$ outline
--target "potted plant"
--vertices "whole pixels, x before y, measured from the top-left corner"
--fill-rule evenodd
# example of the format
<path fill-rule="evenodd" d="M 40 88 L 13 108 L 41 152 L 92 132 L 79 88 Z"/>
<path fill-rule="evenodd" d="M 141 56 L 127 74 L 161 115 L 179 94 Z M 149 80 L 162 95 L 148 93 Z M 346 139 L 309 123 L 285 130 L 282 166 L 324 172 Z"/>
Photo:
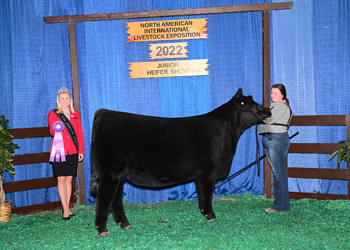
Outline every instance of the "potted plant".
<path fill-rule="evenodd" d="M 329 159 L 329 161 L 335 157 L 337 155 L 337 167 L 340 171 L 340 164 L 342 160 L 343 160 L 348 163 L 350 163 L 350 155 L 348 151 L 349 151 L 350 147 L 350 138 L 346 141 L 339 141 L 339 143 L 347 143 L 344 146 L 332 153 Z"/>
<path fill-rule="evenodd" d="M 15 170 L 13 162 L 13 156 L 14 150 L 19 148 L 17 144 L 13 143 L 13 135 L 9 132 L 11 132 L 8 127 L 9 120 L 5 119 L 5 115 L 1 115 L 0 122 L 0 221 L 10 221 L 11 217 L 12 201 L 5 201 L 5 193 L 3 189 L 3 172 L 8 172 L 14 179 Z"/>

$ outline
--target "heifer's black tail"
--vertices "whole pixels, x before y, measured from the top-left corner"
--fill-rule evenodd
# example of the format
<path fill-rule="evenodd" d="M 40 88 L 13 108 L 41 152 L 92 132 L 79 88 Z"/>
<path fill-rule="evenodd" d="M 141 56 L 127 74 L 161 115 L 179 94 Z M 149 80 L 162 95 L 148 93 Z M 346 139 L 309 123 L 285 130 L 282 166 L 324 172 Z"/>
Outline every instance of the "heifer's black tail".
<path fill-rule="evenodd" d="M 93 194 L 97 194 L 100 181 L 99 174 L 99 172 L 97 164 L 97 156 L 95 139 L 95 135 L 97 127 L 98 121 L 97 115 L 98 111 L 96 111 L 94 118 L 93 125 L 91 143 L 91 155 L 90 153 L 91 161 L 91 170 L 90 189 L 90 193 Z"/>

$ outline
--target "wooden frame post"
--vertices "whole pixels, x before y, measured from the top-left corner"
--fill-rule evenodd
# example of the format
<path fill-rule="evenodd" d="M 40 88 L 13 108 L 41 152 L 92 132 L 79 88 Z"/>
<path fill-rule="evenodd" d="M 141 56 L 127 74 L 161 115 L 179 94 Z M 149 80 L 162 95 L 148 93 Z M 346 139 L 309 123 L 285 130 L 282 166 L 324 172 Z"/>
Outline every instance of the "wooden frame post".
<path fill-rule="evenodd" d="M 270 53 L 270 10 L 266 10 L 262 12 L 263 38 L 263 106 L 268 107 L 270 106 L 270 92 L 271 74 L 270 70 L 271 70 L 270 66 L 271 62 Z M 264 183 L 264 194 L 265 198 L 271 198 L 271 169 L 266 156 L 265 156 L 263 163 L 264 169 L 263 173 Z"/>
<path fill-rule="evenodd" d="M 69 42 L 70 51 L 71 67 L 71 71 L 73 90 L 73 95 L 74 109 L 80 111 L 80 97 L 79 86 L 78 65 L 77 58 L 76 39 L 75 26 L 75 22 L 71 21 L 68 22 Z M 84 163 L 79 161 L 78 166 L 77 174 L 78 180 L 78 186 L 77 195 L 71 198 L 75 199 L 78 195 L 80 205 L 86 205 L 85 183 L 84 172 Z"/>

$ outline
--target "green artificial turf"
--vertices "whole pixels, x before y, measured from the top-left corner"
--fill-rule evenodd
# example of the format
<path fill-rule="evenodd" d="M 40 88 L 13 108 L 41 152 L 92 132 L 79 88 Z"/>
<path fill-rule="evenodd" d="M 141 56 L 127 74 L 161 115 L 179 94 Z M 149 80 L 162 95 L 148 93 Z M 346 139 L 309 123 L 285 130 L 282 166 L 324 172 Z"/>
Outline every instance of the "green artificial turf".
<path fill-rule="evenodd" d="M 292 210 L 288 212 L 265 214 L 264 209 L 272 205 L 272 200 L 266 199 L 262 196 L 255 196 L 250 194 L 232 195 L 213 200 L 213 205 L 217 220 L 209 223 L 205 217 L 201 215 L 198 209 L 197 201 L 178 202 L 172 201 L 164 203 L 142 204 L 129 204 L 125 202 L 125 211 L 132 228 L 124 231 L 113 220 L 113 216 L 109 215 L 108 229 L 111 234 L 105 237 L 100 237 L 94 226 L 94 212 L 95 206 L 80 206 L 71 210 L 78 214 L 69 221 L 62 221 L 62 211 L 50 211 L 28 216 L 12 215 L 11 222 L 0 222 L 0 249 L 7 249 L 305 249 L 350 249 L 350 200 L 320 201 L 310 199 L 296 200 L 291 201 Z"/>

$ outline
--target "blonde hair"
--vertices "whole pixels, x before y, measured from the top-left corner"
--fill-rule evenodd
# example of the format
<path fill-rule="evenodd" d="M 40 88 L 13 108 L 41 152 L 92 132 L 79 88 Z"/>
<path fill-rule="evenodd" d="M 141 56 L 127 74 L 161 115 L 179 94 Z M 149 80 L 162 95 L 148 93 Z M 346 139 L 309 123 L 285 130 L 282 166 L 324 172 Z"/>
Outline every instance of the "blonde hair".
<path fill-rule="evenodd" d="M 60 113 L 62 113 L 62 108 L 59 102 L 59 98 L 60 94 L 61 94 L 65 93 L 69 95 L 70 99 L 70 104 L 69 102 L 70 109 L 72 113 L 75 113 L 75 111 L 73 107 L 73 102 L 70 91 L 67 88 L 63 87 L 61 88 L 60 88 L 58 92 L 57 97 L 56 104 L 57 102 L 57 108 Z"/>

